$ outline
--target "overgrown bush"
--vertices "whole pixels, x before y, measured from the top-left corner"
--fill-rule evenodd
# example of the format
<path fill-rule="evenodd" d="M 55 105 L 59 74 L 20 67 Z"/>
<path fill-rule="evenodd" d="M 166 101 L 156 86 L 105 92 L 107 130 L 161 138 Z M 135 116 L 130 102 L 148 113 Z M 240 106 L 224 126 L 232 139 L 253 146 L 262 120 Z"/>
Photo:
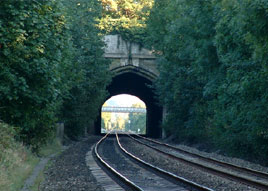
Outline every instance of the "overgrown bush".
<path fill-rule="evenodd" d="M 65 3 L 68 15 L 68 20 L 71 34 L 73 39 L 74 53 L 73 67 L 72 70 L 77 73 L 76 83 L 72 87 L 67 98 L 65 98 L 61 109 L 60 118 L 65 124 L 65 131 L 68 136 L 75 139 L 76 137 L 84 134 L 86 128 L 91 128 L 94 121 L 99 114 L 99 110 L 103 101 L 107 95 L 106 87 L 110 81 L 111 77 L 108 68 L 110 62 L 103 57 L 104 51 L 103 49 L 105 45 L 102 39 L 104 35 L 101 35 L 100 30 L 97 26 L 97 21 L 95 20 L 101 16 L 102 7 L 99 1 L 77 0 L 71 0 Z"/>
<path fill-rule="evenodd" d="M 155 48 L 155 52 L 159 54 L 160 76 L 156 83 L 156 87 L 161 103 L 169 109 L 165 127 L 169 135 L 174 134 L 181 140 L 193 142 L 201 142 L 208 141 L 217 147 L 234 155 L 247 157 L 267 163 L 268 145 L 268 98 L 268 72 L 267 63 L 268 53 L 267 42 L 268 38 L 267 34 L 268 24 L 267 12 L 268 2 L 260 0 L 254 1 L 223 0 L 219 1 L 209 0 L 179 0 L 175 1 L 169 0 L 164 1 L 156 0 L 148 22 L 148 43 Z"/>
<path fill-rule="evenodd" d="M 68 92 L 69 84 L 73 74 L 69 72 L 71 65 L 69 58 L 72 44 L 67 28 L 66 21 L 59 1 L 21 1 L 23 0 L 13 1 L 1 1 L 0 6 L 0 104 L 0 118 L 4 121 L 20 128 L 20 132 L 19 137 L 24 143 L 32 145 L 34 149 L 39 147 L 43 143 L 44 143 L 52 130 L 57 119 L 55 116 L 61 103 L 62 97 Z"/>
<path fill-rule="evenodd" d="M 9 0 L 0 2 L 0 119 L 9 124 L 19 127 L 19 131 L 18 138 L 22 141 L 36 150 L 48 140 L 55 128 L 56 121 L 62 121 L 66 122 L 67 132 L 71 135 L 81 131 L 81 126 L 85 127 L 96 117 L 98 109 L 100 103 L 106 93 L 105 88 L 110 79 L 107 70 L 107 61 L 102 58 L 104 44 L 101 40 L 102 36 L 96 26 L 96 18 L 100 16 L 101 5 L 99 1 L 70 1 L 64 0 L 54 1 L 38 1 Z"/>

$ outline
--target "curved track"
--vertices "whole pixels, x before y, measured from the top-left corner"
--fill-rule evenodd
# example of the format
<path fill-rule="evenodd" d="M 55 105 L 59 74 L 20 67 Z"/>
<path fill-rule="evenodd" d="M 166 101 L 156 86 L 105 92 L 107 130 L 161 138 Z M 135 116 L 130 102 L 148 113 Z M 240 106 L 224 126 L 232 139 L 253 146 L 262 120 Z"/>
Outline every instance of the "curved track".
<path fill-rule="evenodd" d="M 120 140 L 116 133 L 116 139 L 109 137 L 109 134 L 106 134 L 96 145 L 94 150 L 98 160 L 118 179 L 125 185 L 128 187 L 128 190 L 150 190 L 155 191 L 160 190 L 179 191 L 194 190 L 211 191 L 213 190 L 203 186 L 195 183 L 186 179 L 175 175 L 171 173 L 157 167 L 144 161 L 130 153 L 121 145 Z"/>
<path fill-rule="evenodd" d="M 148 147 L 169 157 L 179 161 L 207 171 L 210 173 L 238 182 L 254 187 L 261 190 L 268 190 L 268 174 L 266 173 L 247 168 L 245 168 L 235 165 L 221 161 L 206 157 L 196 154 L 190 152 L 158 141 L 140 136 L 141 135 L 134 135 L 141 139 L 137 139 L 130 135 L 129 136 L 135 141 Z"/>

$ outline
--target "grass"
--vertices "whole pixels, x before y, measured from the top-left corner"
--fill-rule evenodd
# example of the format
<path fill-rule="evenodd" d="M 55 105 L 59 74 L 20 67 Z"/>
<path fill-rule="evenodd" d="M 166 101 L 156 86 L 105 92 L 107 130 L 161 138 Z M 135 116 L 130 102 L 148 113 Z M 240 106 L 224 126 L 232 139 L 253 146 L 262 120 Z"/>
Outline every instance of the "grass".
<path fill-rule="evenodd" d="M 30 150 L 25 147 L 19 142 L 15 141 L 14 136 L 16 132 L 15 128 L 6 124 L 0 122 L 0 179 L 0 191 L 17 191 L 21 189 L 23 184 L 26 179 L 30 174 L 34 168 L 35 165 L 39 162 L 39 158 L 30 152 Z"/>
<path fill-rule="evenodd" d="M 60 140 L 58 139 L 52 139 L 49 143 L 40 149 L 39 155 L 42 157 L 47 157 L 53 154 L 59 155 L 60 154 L 62 150 L 62 146 Z M 46 166 L 39 174 L 35 181 L 34 185 L 29 189 L 32 191 L 39 191 L 40 184 L 45 180 L 44 172 L 52 163 L 53 162 L 49 161 Z"/>
<path fill-rule="evenodd" d="M 15 128 L 4 123 L 0 122 L 0 191 L 17 191 L 22 189 L 24 185 L 25 180 L 31 175 L 31 173 L 40 160 L 40 157 L 37 157 L 37 155 L 32 153 L 30 150 L 20 143 L 15 140 L 14 137 L 16 133 L 16 128 Z M 62 147 L 59 140 L 55 139 L 50 139 L 49 144 L 41 148 L 39 155 L 42 157 L 50 156 L 51 154 L 60 152 Z M 36 182 L 37 182 L 35 186 L 40 184 L 44 178 L 42 171 Z M 38 191 L 38 186 L 37 189 L 33 188 Z"/>
<path fill-rule="evenodd" d="M 37 157 L 31 156 L 33 157 L 29 157 L 27 160 L 19 162 L 19 163 L 9 168 L 0 168 L 0 181 L 1 179 L 0 186 L 0 190 L 3 191 L 17 191 L 21 189 L 23 187 L 24 183 L 24 182 L 31 173 L 37 163 L 38 163 L 39 159 Z"/>
<path fill-rule="evenodd" d="M 47 142 L 49 142 L 50 143 L 42 147 L 41 148 L 39 152 L 39 155 L 42 157 L 47 157 L 53 154 L 59 154 L 62 149 L 62 145 L 59 139 L 55 138 L 53 138 Z"/>

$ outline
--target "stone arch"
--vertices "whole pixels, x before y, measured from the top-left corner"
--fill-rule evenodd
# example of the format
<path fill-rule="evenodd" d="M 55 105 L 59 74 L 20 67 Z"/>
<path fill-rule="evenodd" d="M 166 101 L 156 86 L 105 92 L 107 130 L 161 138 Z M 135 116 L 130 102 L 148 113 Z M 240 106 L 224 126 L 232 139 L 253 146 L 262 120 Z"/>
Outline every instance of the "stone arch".
<path fill-rule="evenodd" d="M 107 35 L 104 39 L 106 44 L 104 57 L 111 60 L 110 69 L 113 75 L 112 81 L 108 88 L 110 96 L 121 94 L 129 94 L 134 95 L 138 97 L 146 103 L 147 109 L 147 123 L 146 128 L 147 136 L 153 137 L 157 138 L 162 136 L 162 131 L 160 126 L 162 121 L 163 109 L 162 107 L 158 105 L 154 91 L 151 86 L 156 79 L 159 75 L 157 68 L 156 58 L 151 51 L 144 48 L 139 45 L 139 44 L 123 40 L 120 35 Z M 101 131 L 101 120 L 100 115 L 95 125 L 95 130 L 98 135 Z"/>
<path fill-rule="evenodd" d="M 150 86 L 153 82 L 138 74 L 129 72 L 114 76 L 111 84 L 109 85 L 108 90 L 110 94 L 106 100 L 115 95 L 122 94 L 128 94 L 136 96 L 142 100 L 146 105 L 147 109 L 147 113 L 146 136 L 153 137 L 157 138 L 161 137 L 162 133 L 162 129 L 161 128 L 163 108 L 157 104 L 157 100 L 155 98 L 154 90 Z M 95 127 L 96 134 L 100 134 L 101 130 L 101 122 L 100 115 Z"/>
<path fill-rule="evenodd" d="M 142 47 L 139 44 L 123 40 L 120 35 L 107 35 L 104 39 L 106 44 L 104 57 L 111 60 L 110 70 L 117 74 L 128 71 L 131 72 L 135 72 L 138 74 L 143 75 L 151 80 L 155 80 L 158 77 L 159 73 L 157 69 L 157 64 L 155 61 L 156 57 L 154 56 L 153 52 Z"/>
<path fill-rule="evenodd" d="M 153 73 L 147 70 L 140 67 L 135 66 L 131 65 L 126 65 L 128 66 L 120 66 L 112 69 L 109 71 L 113 72 L 113 76 L 115 76 L 127 73 L 133 73 L 145 78 L 151 81 L 153 81 L 157 79 L 157 75 L 156 75 Z"/>

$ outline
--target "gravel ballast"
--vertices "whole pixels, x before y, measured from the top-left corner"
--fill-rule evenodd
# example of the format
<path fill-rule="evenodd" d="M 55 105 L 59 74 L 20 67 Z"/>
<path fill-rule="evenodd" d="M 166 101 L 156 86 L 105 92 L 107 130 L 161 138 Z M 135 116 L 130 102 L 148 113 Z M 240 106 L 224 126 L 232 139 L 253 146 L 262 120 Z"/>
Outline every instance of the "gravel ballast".
<path fill-rule="evenodd" d="M 158 166 L 163 169 L 190 180 L 213 189 L 221 191 L 230 190 L 239 190 L 243 191 L 245 190 L 249 190 L 253 191 L 258 189 L 249 187 L 243 184 L 238 183 L 207 173 L 203 171 L 182 163 L 180 163 L 162 155 L 155 151 L 143 145 L 138 144 L 132 140 L 128 138 L 121 138 L 122 143 L 125 148 L 145 161 Z"/>
<path fill-rule="evenodd" d="M 182 186 L 182 185 L 175 184 L 172 182 L 168 181 L 165 179 L 140 166 L 140 164 L 135 162 L 129 158 L 126 154 L 123 153 L 119 147 L 116 142 L 116 137 L 111 137 L 113 138 L 108 138 L 100 145 L 99 149 L 99 153 L 104 159 L 107 162 L 116 170 L 131 181 L 133 182 L 144 190 L 151 191 L 178 190 L 184 190 Z M 128 190 L 130 189 L 125 189 Z"/>
<path fill-rule="evenodd" d="M 86 140 L 78 142 L 72 145 L 60 155 L 52 159 L 52 163 L 45 171 L 45 180 L 40 186 L 40 190 L 45 191 L 81 191 L 86 190 L 91 191 L 101 191 L 105 189 L 98 183 L 86 164 L 85 158 L 87 153 L 90 149 L 101 137 L 97 136 L 89 136 Z M 126 138 L 120 138 L 125 148 L 142 159 L 150 163 L 157 165 L 166 170 L 173 172 L 173 173 L 203 185 L 220 191 L 224 190 L 228 191 L 237 190 L 248 190 L 253 191 L 258 190 L 242 184 L 212 175 L 184 164 L 177 163 L 175 164 L 173 160 L 169 159 L 142 145 L 139 145 L 130 139 Z M 194 148 L 181 145 L 177 145 L 175 146 L 189 151 L 225 161 L 254 169 L 268 172 L 267 168 L 242 160 L 224 156 L 214 153 L 210 153 L 202 152 Z"/>
<path fill-rule="evenodd" d="M 86 140 L 78 142 L 71 146 L 66 150 L 62 154 L 52 161 L 52 165 L 45 170 L 45 180 L 40 187 L 42 191 L 103 191 L 103 188 L 99 185 L 89 169 L 86 164 L 85 158 L 87 153 L 92 145 L 96 143 L 100 138 L 96 136 L 90 136 Z"/>
<path fill-rule="evenodd" d="M 264 172 L 268 173 L 268 167 L 261 166 L 261 165 L 244 160 L 237 158 L 224 156 L 220 154 L 213 152 L 208 153 L 208 152 L 201 151 L 193 147 L 185 146 L 187 145 L 177 144 L 170 144 L 176 147 L 193 153 L 198 154 L 202 156 L 211 158 L 216 159 L 220 161 L 226 162 L 229 163 L 243 167 L 248 168 L 254 169 L 255 170 Z"/>

